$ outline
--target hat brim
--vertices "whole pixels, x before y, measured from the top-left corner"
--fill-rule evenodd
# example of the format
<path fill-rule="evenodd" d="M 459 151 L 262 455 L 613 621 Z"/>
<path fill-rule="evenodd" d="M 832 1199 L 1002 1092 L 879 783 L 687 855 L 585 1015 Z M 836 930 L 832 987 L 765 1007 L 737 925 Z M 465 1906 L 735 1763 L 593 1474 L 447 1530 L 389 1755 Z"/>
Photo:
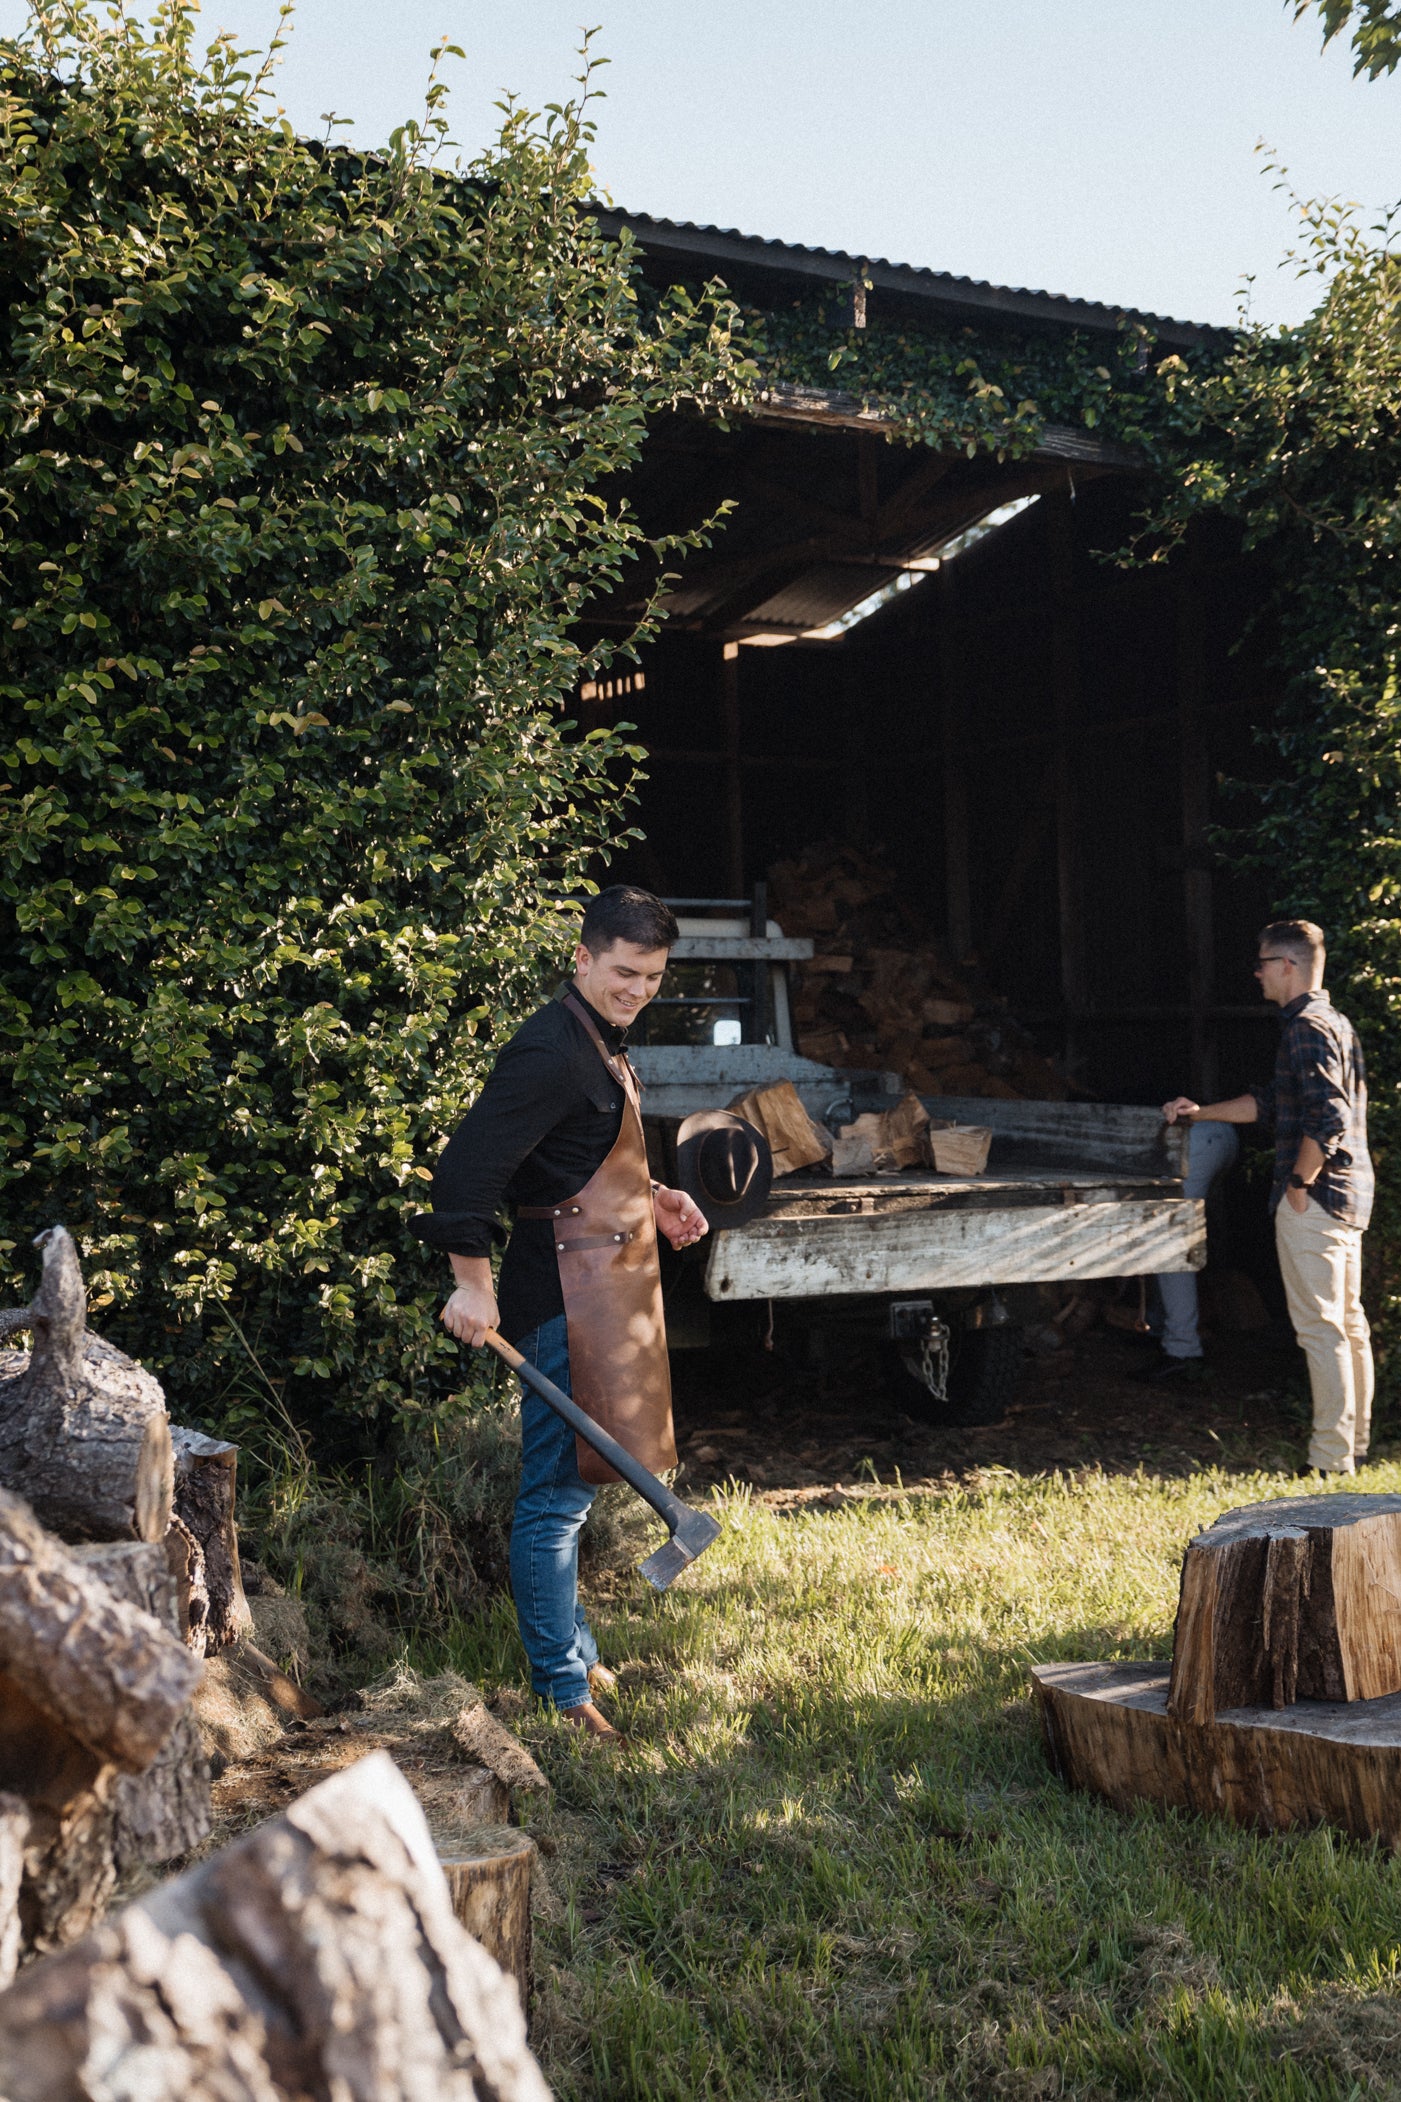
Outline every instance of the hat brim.
<path fill-rule="evenodd" d="M 712 1231 L 733 1229 L 761 1215 L 766 1207 L 773 1176 L 772 1152 L 764 1134 L 755 1126 L 728 1110 L 698 1112 L 682 1121 L 676 1136 L 677 1184 L 698 1205 Z M 723 1129 L 743 1129 L 754 1141 L 758 1157 L 755 1173 L 742 1195 L 731 1203 L 718 1199 L 703 1185 L 698 1170 L 698 1150 L 707 1133 Z"/>

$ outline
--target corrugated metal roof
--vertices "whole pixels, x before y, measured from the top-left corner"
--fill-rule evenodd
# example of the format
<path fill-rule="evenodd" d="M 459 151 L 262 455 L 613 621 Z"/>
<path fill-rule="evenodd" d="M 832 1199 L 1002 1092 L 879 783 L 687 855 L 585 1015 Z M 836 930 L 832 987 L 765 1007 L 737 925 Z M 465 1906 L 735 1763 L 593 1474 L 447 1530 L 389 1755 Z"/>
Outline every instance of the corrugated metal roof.
<path fill-rule="evenodd" d="M 723 267 L 725 263 L 839 285 L 850 283 L 859 271 L 875 292 L 896 293 L 967 314 L 1102 331 L 1116 331 L 1125 323 L 1142 325 L 1162 342 L 1190 344 L 1229 337 L 1231 330 L 1034 289 L 1005 287 L 927 268 L 801 244 L 792 244 L 709 225 L 672 221 L 599 204 L 594 213 L 609 233 L 628 227 L 645 251 L 696 256 Z"/>

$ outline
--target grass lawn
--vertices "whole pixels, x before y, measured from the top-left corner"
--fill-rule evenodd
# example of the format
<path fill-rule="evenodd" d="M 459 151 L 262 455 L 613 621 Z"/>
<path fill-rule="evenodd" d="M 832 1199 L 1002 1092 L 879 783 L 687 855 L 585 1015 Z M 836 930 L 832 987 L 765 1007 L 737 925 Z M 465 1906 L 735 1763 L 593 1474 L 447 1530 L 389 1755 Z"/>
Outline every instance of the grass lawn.
<path fill-rule="evenodd" d="M 1047 1772 L 1026 1676 L 1032 1661 L 1168 1655 L 1182 1546 L 1224 1507 L 1301 1490 L 1289 1477 L 1219 1471 L 1172 1479 L 1098 1473 L 1032 1478 L 990 1469 L 970 1486 L 781 1515 L 739 1491 L 719 1498 L 723 1538 L 663 1600 L 631 1576 L 609 1581 L 589 1601 L 604 1657 L 625 1670 L 619 1714 L 633 1750 L 613 1761 L 533 1711 L 514 1722 L 556 1780 L 555 1800 L 531 1822 L 544 1850 L 550 1918 L 537 1929 L 536 2045 L 558 2095 L 569 2098 L 890 2098 L 993 2096 L 1300 2098 L 1401 2095 L 1401 1862 L 1323 1831 L 1268 1838 L 1146 1807 L 1131 1817 L 1064 1790 Z M 510 1606 L 461 1638 L 450 1661 L 483 1684 L 523 1683 Z M 1401 1463 L 1367 1468 L 1357 1487 L 1401 1491 Z"/>

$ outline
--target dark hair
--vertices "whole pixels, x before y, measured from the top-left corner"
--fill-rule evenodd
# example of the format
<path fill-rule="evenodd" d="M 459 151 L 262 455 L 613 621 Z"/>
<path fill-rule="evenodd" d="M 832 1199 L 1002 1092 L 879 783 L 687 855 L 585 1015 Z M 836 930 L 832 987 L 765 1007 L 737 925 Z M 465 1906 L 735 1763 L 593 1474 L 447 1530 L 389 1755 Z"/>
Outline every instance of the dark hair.
<path fill-rule="evenodd" d="M 1283 919 L 1272 922 L 1262 930 L 1259 939 L 1262 946 L 1267 944 L 1282 951 L 1298 964 L 1311 972 L 1323 962 L 1326 944 L 1322 929 L 1314 923 L 1298 919 Z"/>
<path fill-rule="evenodd" d="M 602 891 L 586 905 L 580 930 L 580 942 L 594 955 L 599 955 L 621 941 L 649 950 L 671 947 L 680 936 L 677 921 L 669 906 L 650 892 L 631 885 L 614 885 Z"/>

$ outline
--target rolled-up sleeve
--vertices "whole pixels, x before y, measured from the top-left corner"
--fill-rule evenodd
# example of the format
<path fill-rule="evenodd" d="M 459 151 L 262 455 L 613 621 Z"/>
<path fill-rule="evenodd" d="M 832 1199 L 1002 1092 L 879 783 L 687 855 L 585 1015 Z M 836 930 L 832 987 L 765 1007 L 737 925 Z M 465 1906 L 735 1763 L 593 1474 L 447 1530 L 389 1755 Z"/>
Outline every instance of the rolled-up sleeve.
<path fill-rule="evenodd" d="M 1313 1026 L 1301 1016 L 1291 1032 L 1290 1057 L 1297 1079 L 1300 1107 L 1300 1127 L 1303 1135 L 1314 1140 L 1327 1158 L 1334 1153 L 1349 1128 L 1349 1085 L 1340 1047 L 1333 1033 Z"/>
<path fill-rule="evenodd" d="M 554 1046 L 511 1043 L 503 1051 L 479 1096 L 439 1157 L 432 1180 L 432 1210 L 408 1221 L 413 1232 L 425 1243 L 467 1258 L 488 1256 L 509 1184 L 521 1163 L 557 1123 L 571 1096 L 567 1063 Z"/>

